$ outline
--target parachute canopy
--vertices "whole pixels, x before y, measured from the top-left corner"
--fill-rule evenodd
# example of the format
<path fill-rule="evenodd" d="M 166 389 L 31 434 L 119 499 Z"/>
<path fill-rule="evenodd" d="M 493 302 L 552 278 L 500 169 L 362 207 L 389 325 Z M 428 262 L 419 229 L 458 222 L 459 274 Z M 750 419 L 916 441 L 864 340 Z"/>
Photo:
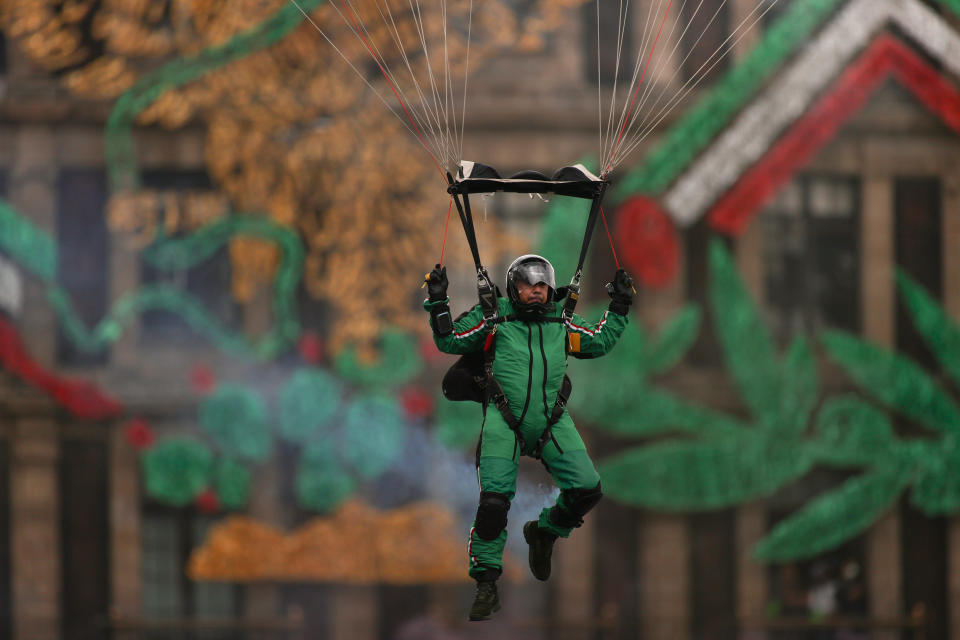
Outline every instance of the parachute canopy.
<path fill-rule="evenodd" d="M 461 161 L 457 178 L 452 178 L 448 188 L 448 193 L 459 195 L 500 192 L 535 194 L 552 193 L 559 195 L 582 198 L 592 200 L 601 194 L 607 182 L 594 175 L 581 164 L 559 168 L 551 177 L 536 171 L 527 170 L 519 172 L 507 178 L 502 178 L 494 168 L 477 162 Z"/>

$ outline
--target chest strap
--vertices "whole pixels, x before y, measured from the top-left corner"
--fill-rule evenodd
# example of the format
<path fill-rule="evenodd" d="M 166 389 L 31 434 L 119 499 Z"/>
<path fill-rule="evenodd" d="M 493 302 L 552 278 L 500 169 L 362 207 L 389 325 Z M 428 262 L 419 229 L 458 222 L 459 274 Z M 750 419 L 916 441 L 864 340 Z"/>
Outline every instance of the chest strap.
<path fill-rule="evenodd" d="M 526 444 L 519 421 L 510 408 L 508 399 L 502 387 L 493 374 L 493 363 L 495 358 L 496 327 L 487 335 L 484 346 L 485 401 L 483 405 L 485 411 L 488 404 L 494 405 L 508 426 L 514 432 L 521 454 L 526 450 Z M 569 377 L 565 375 L 546 426 L 538 439 L 534 448 L 530 454 L 534 459 L 541 459 L 545 445 L 552 439 L 552 428 L 560 419 L 564 413 L 572 388 L 572 384 Z"/>

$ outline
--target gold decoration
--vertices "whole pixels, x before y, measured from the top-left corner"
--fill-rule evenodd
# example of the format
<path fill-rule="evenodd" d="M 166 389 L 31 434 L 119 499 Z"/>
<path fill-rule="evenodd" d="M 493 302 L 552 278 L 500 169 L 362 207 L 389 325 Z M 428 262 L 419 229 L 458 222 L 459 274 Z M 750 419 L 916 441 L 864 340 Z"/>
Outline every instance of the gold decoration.
<path fill-rule="evenodd" d="M 452 515 L 446 507 L 433 502 L 418 502 L 404 507 L 386 511 L 377 510 L 357 500 L 352 500 L 345 503 L 333 516 L 314 518 L 287 536 L 270 527 L 243 516 L 230 517 L 212 529 L 205 544 L 191 554 L 187 570 L 188 576 L 194 580 L 250 582 L 261 581 L 313 581 L 367 584 L 375 583 L 410 584 L 468 582 L 465 532 L 459 531 Z M 505 574 L 514 581 L 522 580 L 525 572 L 518 562 L 508 555 Z"/>

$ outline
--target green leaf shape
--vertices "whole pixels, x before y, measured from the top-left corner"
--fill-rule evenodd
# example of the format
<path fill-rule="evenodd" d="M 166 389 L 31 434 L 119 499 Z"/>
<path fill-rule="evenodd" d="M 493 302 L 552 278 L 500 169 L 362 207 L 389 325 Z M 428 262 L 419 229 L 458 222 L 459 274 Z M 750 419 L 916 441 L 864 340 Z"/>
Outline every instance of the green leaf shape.
<path fill-rule="evenodd" d="M 437 397 L 435 404 L 437 408 L 436 422 L 437 428 L 436 437 L 439 442 L 448 448 L 460 450 L 466 450 L 475 446 L 479 438 L 483 419 L 482 410 L 479 404 L 472 402 L 452 402 L 445 399 L 442 394 Z"/>
<path fill-rule="evenodd" d="M 722 345 L 728 368 L 745 401 L 758 421 L 765 425 L 775 425 L 780 417 L 780 401 L 781 395 L 780 374 L 773 340 L 767 328 L 763 323 L 735 267 L 721 241 L 714 238 L 710 247 L 711 280 L 710 294 L 715 326 Z"/>
<path fill-rule="evenodd" d="M 209 486 L 213 464 L 213 453 L 203 444 L 193 439 L 184 437 L 171 437 L 157 443 L 142 455 L 142 469 L 144 484 L 147 494 L 158 501 L 175 506 L 183 506 L 192 502 L 198 494 Z"/>
<path fill-rule="evenodd" d="M 956 383 L 960 385 L 960 326 L 953 322 L 943 308 L 921 287 L 902 270 L 898 270 L 896 277 L 901 294 L 917 329 L 924 338 L 930 349 L 946 371 Z"/>
<path fill-rule="evenodd" d="M 266 407 L 258 394 L 240 385 L 227 383 L 219 386 L 216 391 L 203 400 L 199 408 L 199 422 L 201 427 L 216 443 L 225 452 L 251 461 L 262 461 L 272 452 L 273 438 L 267 421 Z"/>
<path fill-rule="evenodd" d="M 603 481 L 604 491 L 615 499 L 628 504 L 672 511 L 705 510 L 727 507 L 771 494 L 785 484 L 798 478 L 811 468 L 813 458 L 803 449 L 781 446 L 775 439 L 768 443 L 751 433 L 714 442 L 673 441 L 635 449 L 603 461 L 598 468 Z"/>
<path fill-rule="evenodd" d="M 245 465 L 231 457 L 219 461 L 216 465 L 213 472 L 213 483 L 220 503 L 225 509 L 237 510 L 245 508 L 249 499 L 251 479 L 251 473 Z"/>
<path fill-rule="evenodd" d="M 935 445 L 926 443 L 919 443 L 914 457 L 918 462 L 919 474 L 912 487 L 910 501 L 928 516 L 932 517 L 955 514 L 960 508 L 960 437 L 945 437 Z"/>
<path fill-rule="evenodd" d="M 279 405 L 279 433 L 282 438 L 293 443 L 304 444 L 318 432 L 327 428 L 339 411 L 343 401 L 344 387 L 338 378 L 325 370 L 317 369 L 300 369 L 292 375 L 280 392 Z"/>
<path fill-rule="evenodd" d="M 908 482 L 909 475 L 901 469 L 895 467 L 890 470 L 880 471 L 851 478 L 838 488 L 814 500 L 796 514 L 781 522 L 762 540 L 754 547 L 753 554 L 757 559 L 770 562 L 783 562 L 807 559 L 833 548 L 863 532 L 872 524 L 892 505 Z"/>
<path fill-rule="evenodd" d="M 356 490 L 356 482 L 350 473 L 345 470 L 339 461 L 331 440 L 309 444 L 302 452 L 295 479 L 295 488 L 298 505 L 305 509 L 322 513 L 327 513 L 332 511 Z"/>
<path fill-rule="evenodd" d="M 348 407 L 344 418 L 342 452 L 343 458 L 349 467 L 362 478 L 369 479 L 377 476 L 388 469 L 403 451 L 407 433 L 402 411 L 394 398 L 380 395 L 358 397 Z"/>
<path fill-rule="evenodd" d="M 343 349 L 335 360 L 336 371 L 346 380 L 361 386 L 373 386 L 378 388 L 393 387 L 407 383 L 418 375 L 423 370 L 423 364 L 416 341 L 412 335 L 396 329 L 388 329 L 383 333 L 380 343 L 380 358 L 372 364 L 366 364 L 361 361 L 354 346 L 349 346 Z"/>
<path fill-rule="evenodd" d="M 811 415 L 816 405 L 819 393 L 819 382 L 813 355 L 806 339 L 800 336 L 793 341 L 787 353 L 782 366 L 780 420 L 772 428 L 772 432 L 787 438 L 796 438 L 802 435 L 809 423 Z"/>
<path fill-rule="evenodd" d="M 831 398 L 826 401 L 818 414 L 815 428 L 817 455 L 819 461 L 840 466 L 859 465 L 880 466 L 885 465 L 896 455 L 897 445 L 890 420 L 886 414 L 857 396 L 848 394 Z"/>
<path fill-rule="evenodd" d="M 826 331 L 820 337 L 831 357 L 846 370 L 856 383 L 884 405 L 899 411 L 926 426 L 941 432 L 960 434 L 960 415 L 956 406 L 940 385 L 913 361 L 848 333 L 839 331 Z"/>
<path fill-rule="evenodd" d="M 695 340 L 700 329 L 701 313 L 699 306 L 695 304 L 688 304 L 675 314 L 660 331 L 646 350 L 643 365 L 646 370 L 655 373 L 663 373 L 671 369 L 678 364 L 690 348 Z"/>
<path fill-rule="evenodd" d="M 673 395 L 641 383 L 637 386 L 622 384 L 614 379 L 605 376 L 590 384 L 589 392 L 578 388 L 580 376 L 574 386 L 574 394 L 571 400 L 571 407 L 578 417 L 583 417 L 595 428 L 614 435 L 647 437 L 672 433 L 688 433 L 710 438 L 734 437 L 744 432 L 747 427 L 744 423 L 718 412 L 688 403 Z"/>

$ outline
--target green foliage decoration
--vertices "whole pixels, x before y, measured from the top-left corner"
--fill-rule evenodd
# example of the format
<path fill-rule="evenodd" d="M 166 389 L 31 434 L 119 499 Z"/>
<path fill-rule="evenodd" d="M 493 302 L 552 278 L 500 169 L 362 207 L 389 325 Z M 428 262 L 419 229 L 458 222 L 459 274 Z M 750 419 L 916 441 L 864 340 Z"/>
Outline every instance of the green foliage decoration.
<path fill-rule="evenodd" d="M 336 447 L 328 440 L 309 444 L 303 451 L 296 472 L 295 484 L 297 500 L 301 507 L 323 513 L 331 511 L 354 492 L 357 486 L 356 480 L 341 464 L 336 454 Z"/>
<path fill-rule="evenodd" d="M 455 450 L 468 450 L 475 447 L 480 437 L 480 430 L 483 417 L 481 407 L 477 403 L 464 401 L 454 402 L 448 401 L 440 393 L 436 400 L 436 438 L 442 445 Z"/>
<path fill-rule="evenodd" d="M 0 249 L 16 262 L 44 282 L 49 283 L 55 279 L 57 270 L 57 257 L 56 246 L 52 238 L 22 216 L 4 200 L 0 199 Z"/>
<path fill-rule="evenodd" d="M 171 437 L 159 442 L 145 452 L 142 458 L 142 470 L 145 488 L 149 495 L 168 504 L 176 506 L 183 506 L 191 503 L 199 493 L 209 486 L 213 465 L 213 454 L 207 446 L 195 439 L 184 437 Z"/>
<path fill-rule="evenodd" d="M 349 346 L 341 350 L 334 363 L 338 374 L 351 383 L 361 386 L 373 386 L 379 389 L 393 387 L 409 382 L 423 370 L 423 362 L 419 355 L 417 342 L 410 334 L 394 329 L 384 331 L 379 344 L 380 355 L 378 360 L 372 363 L 364 363 L 353 346 Z"/>
<path fill-rule="evenodd" d="M 290 442 L 303 444 L 311 440 L 318 432 L 327 428 L 339 411 L 345 391 L 342 383 L 337 377 L 322 369 L 301 369 L 293 374 L 281 390 L 279 408 L 279 419 L 278 424 L 280 436 Z"/>
<path fill-rule="evenodd" d="M 343 458 L 351 468 L 363 479 L 370 479 L 386 471 L 396 460 L 402 452 L 407 433 L 402 411 L 395 398 L 382 395 L 359 396 L 352 401 L 345 413 L 343 427 Z"/>
<path fill-rule="evenodd" d="M 223 384 L 202 402 L 199 409 L 199 422 L 201 427 L 223 451 L 250 461 L 261 461 L 268 457 L 272 450 L 272 435 L 268 425 L 266 408 L 259 395 L 243 386 L 234 384 Z"/>
<path fill-rule="evenodd" d="M 244 508 L 248 502 L 251 482 L 251 474 L 248 468 L 238 460 L 231 458 L 223 458 L 216 463 L 213 473 L 213 484 L 221 506 L 227 509 L 236 510 Z"/>

